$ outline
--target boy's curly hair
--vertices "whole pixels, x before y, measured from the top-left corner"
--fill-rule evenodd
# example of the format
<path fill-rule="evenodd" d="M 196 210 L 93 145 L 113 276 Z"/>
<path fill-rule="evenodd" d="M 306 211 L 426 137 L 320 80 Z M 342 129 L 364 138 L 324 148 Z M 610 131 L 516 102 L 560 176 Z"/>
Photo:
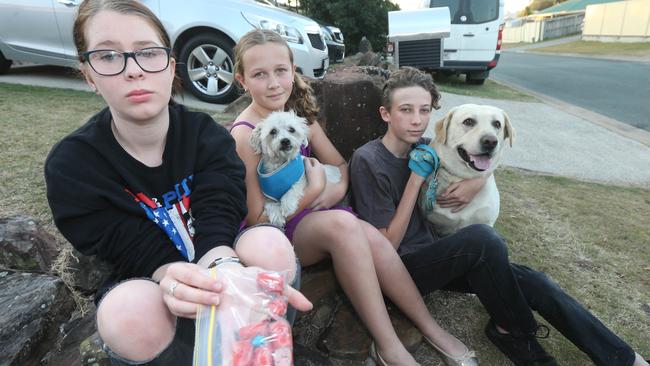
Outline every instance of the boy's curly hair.
<path fill-rule="evenodd" d="M 385 108 L 390 110 L 392 102 L 392 97 L 395 90 L 397 89 L 415 86 L 421 87 L 431 94 L 432 100 L 431 104 L 433 108 L 438 109 L 440 108 L 439 101 L 441 96 L 430 74 L 427 74 L 413 67 L 404 66 L 398 70 L 393 72 L 383 86 L 382 100 L 382 104 Z"/>

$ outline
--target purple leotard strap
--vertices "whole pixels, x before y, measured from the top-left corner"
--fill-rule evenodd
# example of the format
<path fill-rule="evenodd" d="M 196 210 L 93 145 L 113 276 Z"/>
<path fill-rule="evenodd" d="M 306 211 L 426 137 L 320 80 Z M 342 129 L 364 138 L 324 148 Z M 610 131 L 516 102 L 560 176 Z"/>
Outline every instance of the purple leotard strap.
<path fill-rule="evenodd" d="M 236 122 L 231 126 L 230 131 L 231 131 L 236 127 L 240 125 L 243 125 L 248 127 L 252 129 L 256 128 L 255 127 L 254 125 L 247 121 L 240 121 Z"/>

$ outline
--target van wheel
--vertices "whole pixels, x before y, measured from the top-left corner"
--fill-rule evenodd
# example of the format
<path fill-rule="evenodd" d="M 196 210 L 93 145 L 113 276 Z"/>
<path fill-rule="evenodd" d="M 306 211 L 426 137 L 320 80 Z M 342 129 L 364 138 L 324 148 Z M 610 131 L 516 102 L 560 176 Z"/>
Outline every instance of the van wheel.
<path fill-rule="evenodd" d="M 485 81 L 489 75 L 489 71 L 482 71 L 484 72 L 468 73 L 466 74 L 466 78 L 465 80 L 467 84 L 478 85 L 482 85 L 486 82 Z"/>
<path fill-rule="evenodd" d="M 0 75 L 7 73 L 11 66 L 12 62 L 11 60 L 7 60 L 0 51 Z"/>
<path fill-rule="evenodd" d="M 465 82 L 468 84 L 479 85 L 483 85 L 490 74 L 490 70 L 486 70 L 484 71 L 480 71 L 468 72 L 465 76 Z"/>
<path fill-rule="evenodd" d="M 482 85 L 484 84 L 486 79 L 473 79 L 467 78 L 466 81 L 467 84 L 476 85 Z"/>
<path fill-rule="evenodd" d="M 179 57 L 180 61 L 179 74 L 186 88 L 199 99 L 211 103 L 226 103 L 235 99 L 239 95 L 234 78 L 234 56 L 233 51 L 234 43 L 219 34 L 203 33 L 191 37 L 180 50 Z"/>

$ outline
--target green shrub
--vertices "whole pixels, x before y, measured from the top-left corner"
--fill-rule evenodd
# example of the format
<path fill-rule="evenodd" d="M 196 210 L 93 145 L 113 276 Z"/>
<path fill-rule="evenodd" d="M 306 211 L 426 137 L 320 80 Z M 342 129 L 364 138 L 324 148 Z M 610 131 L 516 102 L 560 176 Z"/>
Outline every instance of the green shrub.
<path fill-rule="evenodd" d="M 332 0 L 324 2 L 319 0 L 301 0 L 300 5 L 302 13 L 316 20 L 331 24 L 341 29 L 345 38 L 346 50 L 348 54 L 357 52 L 360 39 L 364 36 L 371 42 L 374 52 L 383 50 L 388 32 L 388 11 L 399 10 L 399 6 L 387 0 Z"/>

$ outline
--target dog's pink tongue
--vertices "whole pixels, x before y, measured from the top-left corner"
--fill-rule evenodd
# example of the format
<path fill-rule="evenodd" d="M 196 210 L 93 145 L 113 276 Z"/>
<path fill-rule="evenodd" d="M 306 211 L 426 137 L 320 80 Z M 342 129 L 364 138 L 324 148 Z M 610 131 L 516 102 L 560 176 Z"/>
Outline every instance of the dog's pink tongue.
<path fill-rule="evenodd" d="M 470 159 L 474 164 L 476 168 L 481 170 L 485 170 L 489 169 L 490 165 L 491 162 L 489 157 L 485 155 L 470 155 Z"/>

